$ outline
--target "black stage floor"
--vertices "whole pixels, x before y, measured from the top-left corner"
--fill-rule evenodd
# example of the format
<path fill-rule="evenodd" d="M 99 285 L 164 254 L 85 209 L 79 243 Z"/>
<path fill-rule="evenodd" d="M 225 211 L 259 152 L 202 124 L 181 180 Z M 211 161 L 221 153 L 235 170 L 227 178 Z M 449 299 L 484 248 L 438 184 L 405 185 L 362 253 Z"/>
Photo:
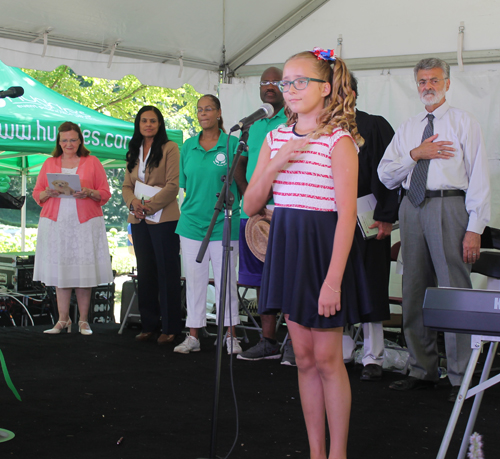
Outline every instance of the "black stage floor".
<path fill-rule="evenodd" d="M 211 417 L 213 400 L 215 349 L 213 338 L 202 338 L 202 352 L 188 355 L 173 354 L 173 345 L 161 347 L 154 343 L 134 343 L 135 330 L 127 330 L 119 337 L 117 325 L 94 325 L 94 336 L 85 337 L 75 333 L 50 336 L 41 333 L 46 326 L 0 328 L 0 348 L 4 354 L 12 380 L 21 394 L 22 402 L 16 400 L 0 375 L 0 427 L 15 432 L 15 439 L 0 444 L 0 458 L 158 458 L 195 459 L 210 456 Z M 383 382 L 368 383 L 359 381 L 361 367 L 348 366 L 353 398 L 348 450 L 348 458 L 429 459 L 436 457 L 453 405 L 445 400 L 450 389 L 446 380 L 436 390 L 401 393 L 387 389 L 389 382 L 401 376 L 395 373 L 385 373 Z M 234 379 L 239 415 L 239 437 L 231 458 L 309 458 L 306 433 L 302 416 L 297 384 L 296 368 L 280 365 L 278 360 L 250 362 L 233 359 Z M 229 358 L 224 350 L 219 418 L 217 455 L 225 458 L 233 442 L 236 430 L 236 418 L 230 383 Z M 500 385 L 486 391 L 475 430 L 483 435 L 485 458 L 499 457 L 498 412 L 500 405 Z M 457 457 L 460 441 L 466 420 L 463 413 L 447 457 Z M 464 413 L 469 413 L 472 402 L 466 401 Z M 258 337 L 254 332 L 250 338 L 256 341 Z"/>

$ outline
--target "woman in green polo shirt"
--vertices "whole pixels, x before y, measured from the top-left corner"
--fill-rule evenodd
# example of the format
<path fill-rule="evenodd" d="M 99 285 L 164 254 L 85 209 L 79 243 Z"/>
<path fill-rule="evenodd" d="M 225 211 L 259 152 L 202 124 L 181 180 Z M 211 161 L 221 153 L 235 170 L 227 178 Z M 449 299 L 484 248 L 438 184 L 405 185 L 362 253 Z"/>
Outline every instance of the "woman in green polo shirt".
<path fill-rule="evenodd" d="M 203 262 L 197 263 L 196 258 L 203 239 L 209 226 L 217 199 L 216 194 L 220 192 L 222 187 L 221 177 L 226 174 L 227 156 L 231 162 L 239 141 L 232 135 L 229 140 L 229 152 L 225 153 L 228 135 L 224 131 L 219 98 L 212 95 L 206 95 L 199 99 L 197 106 L 198 120 L 202 130 L 200 134 L 187 140 L 181 149 L 179 186 L 185 190 L 185 197 L 181 209 L 181 215 L 176 232 L 180 235 L 183 266 L 186 279 L 187 325 L 190 330 L 183 342 L 175 348 L 173 352 L 186 353 L 201 351 L 198 336 L 199 329 L 206 325 L 207 286 L 209 281 L 209 260 L 212 264 L 217 302 L 220 297 L 220 281 L 223 256 L 222 240 L 224 217 L 224 212 L 219 213 Z M 224 325 L 232 327 L 226 336 L 225 342 L 229 354 L 242 352 L 233 327 L 239 323 L 236 270 L 240 213 L 239 199 L 236 199 L 233 208 L 231 229 L 230 276 L 228 287 Z M 231 190 L 237 198 L 236 182 L 232 182 Z"/>

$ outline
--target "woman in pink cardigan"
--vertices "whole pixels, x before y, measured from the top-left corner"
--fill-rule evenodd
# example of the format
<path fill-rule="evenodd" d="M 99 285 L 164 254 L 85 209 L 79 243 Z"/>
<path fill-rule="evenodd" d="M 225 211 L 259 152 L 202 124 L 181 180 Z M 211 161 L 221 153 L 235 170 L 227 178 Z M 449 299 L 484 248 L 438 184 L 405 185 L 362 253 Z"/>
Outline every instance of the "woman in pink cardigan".
<path fill-rule="evenodd" d="M 67 121 L 59 127 L 55 150 L 52 157 L 46 160 L 39 174 L 33 194 L 34 199 L 42 208 L 39 221 L 34 272 L 34 279 L 56 288 L 59 318 L 57 324 L 51 329 L 43 333 L 58 334 L 65 329 L 70 333 L 72 324 L 69 314 L 72 289 L 75 289 L 79 311 L 79 332 L 83 335 L 91 335 L 92 331 L 88 322 L 88 316 L 92 287 L 100 284 L 113 282 L 113 278 L 102 208 L 111 195 L 103 166 L 85 147 L 82 133 L 78 125 Z M 47 173 L 75 174 L 79 176 L 82 191 L 75 191 L 70 187 L 60 183 L 61 188 L 54 189 L 50 187 Z"/>

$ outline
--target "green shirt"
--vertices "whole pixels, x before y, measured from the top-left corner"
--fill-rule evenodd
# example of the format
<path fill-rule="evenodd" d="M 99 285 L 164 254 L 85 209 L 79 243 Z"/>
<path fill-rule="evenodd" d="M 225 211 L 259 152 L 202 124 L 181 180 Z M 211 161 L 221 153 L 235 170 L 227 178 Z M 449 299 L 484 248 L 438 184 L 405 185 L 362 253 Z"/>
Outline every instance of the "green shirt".
<path fill-rule="evenodd" d="M 177 226 L 176 233 L 190 239 L 201 241 L 205 236 L 214 212 L 214 208 L 218 198 L 216 194 L 220 192 L 223 184 L 220 177 L 226 174 L 226 159 L 225 152 L 228 135 L 221 131 L 219 139 L 215 147 L 206 152 L 199 142 L 200 135 L 190 138 L 183 144 L 180 155 L 179 186 L 185 189 L 186 195 L 181 207 L 181 215 Z M 238 240 L 240 215 L 239 194 L 234 179 L 231 190 L 235 196 L 231 224 L 231 240 Z M 224 208 L 219 215 L 211 236 L 210 241 L 218 241 L 222 240 L 224 218 Z M 229 142 L 230 154 L 229 153 L 231 163 L 239 142 L 235 136 L 230 136 Z"/>
<path fill-rule="evenodd" d="M 277 114 L 270 119 L 265 118 L 257 121 L 250 127 L 249 134 L 249 138 L 247 143 L 249 148 L 248 153 L 244 152 L 243 151 L 242 156 L 248 156 L 248 160 L 246 172 L 246 178 L 249 183 L 257 164 L 260 151 L 266 136 L 270 131 L 287 122 L 287 118 L 284 112 L 284 107 Z M 243 200 L 242 198 L 241 209 L 241 218 L 249 218 L 243 210 Z M 273 200 L 269 200 L 269 204 L 273 204 Z"/>

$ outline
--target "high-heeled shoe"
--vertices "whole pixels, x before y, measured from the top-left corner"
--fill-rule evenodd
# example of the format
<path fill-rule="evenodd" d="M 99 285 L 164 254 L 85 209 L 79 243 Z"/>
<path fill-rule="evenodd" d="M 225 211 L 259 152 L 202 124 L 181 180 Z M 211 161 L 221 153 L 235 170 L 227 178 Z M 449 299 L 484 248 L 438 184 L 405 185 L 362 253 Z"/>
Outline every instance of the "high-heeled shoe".
<path fill-rule="evenodd" d="M 67 329 L 67 333 L 71 333 L 71 327 L 72 323 L 70 318 L 68 321 L 58 321 L 54 327 L 52 329 L 46 330 L 42 333 L 49 334 L 57 334 L 61 333 L 62 330 Z"/>
<path fill-rule="evenodd" d="M 86 321 L 79 321 L 78 324 L 79 328 L 79 332 L 83 335 L 92 335 L 93 333 L 93 332 L 90 327 L 88 322 Z"/>

